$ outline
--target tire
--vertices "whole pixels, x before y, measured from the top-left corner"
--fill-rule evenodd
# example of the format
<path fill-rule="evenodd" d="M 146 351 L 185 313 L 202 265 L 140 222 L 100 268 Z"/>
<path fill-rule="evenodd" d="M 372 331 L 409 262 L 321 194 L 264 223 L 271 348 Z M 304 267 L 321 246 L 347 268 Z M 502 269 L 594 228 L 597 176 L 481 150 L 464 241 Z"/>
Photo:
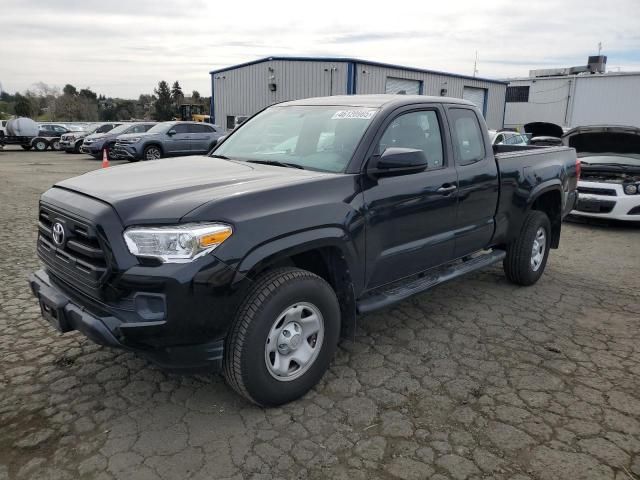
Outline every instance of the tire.
<path fill-rule="evenodd" d="M 30 145 L 21 145 L 21 147 L 23 150 L 28 151 L 32 149 L 32 146 Z"/>
<path fill-rule="evenodd" d="M 80 152 L 81 154 L 80 149 L 83 143 L 83 141 L 78 141 L 80 142 L 76 142 L 74 146 L 73 153 L 79 154 Z"/>
<path fill-rule="evenodd" d="M 147 146 L 144 150 L 143 156 L 143 160 L 156 160 L 162 158 L 162 151 L 160 147 L 156 145 L 149 145 L 151 146 Z"/>
<path fill-rule="evenodd" d="M 60 151 L 60 146 L 59 139 L 54 139 L 50 141 L 50 146 L 53 151 Z"/>
<path fill-rule="evenodd" d="M 549 252 L 551 228 L 548 216 L 544 212 L 532 210 L 525 217 L 519 237 L 507 248 L 507 254 L 503 262 L 504 271 L 508 280 L 516 284 L 525 286 L 534 285 L 542 275 L 546 266 Z"/>
<path fill-rule="evenodd" d="M 230 332 L 225 342 L 224 375 L 228 384 L 242 396 L 261 406 L 274 406 L 281 405 L 299 398 L 317 384 L 328 368 L 337 346 L 340 330 L 340 310 L 335 293 L 327 282 L 309 271 L 293 268 L 284 268 L 267 272 L 256 280 L 238 310 Z M 296 363 L 290 356 L 303 358 L 309 352 L 307 364 Z M 283 362 L 280 374 L 276 373 L 276 356 Z M 304 339 L 304 328 L 311 332 L 318 328 L 316 334 Z M 287 347 L 287 354 L 281 354 L 281 347 Z M 289 346 L 282 343 L 287 337 L 290 342 Z M 310 322 L 307 326 L 304 319 Z"/>
<path fill-rule="evenodd" d="M 45 151 L 48 147 L 49 145 L 47 141 L 43 139 L 40 138 L 36 138 L 32 143 L 33 148 L 37 151 L 41 152 Z"/>

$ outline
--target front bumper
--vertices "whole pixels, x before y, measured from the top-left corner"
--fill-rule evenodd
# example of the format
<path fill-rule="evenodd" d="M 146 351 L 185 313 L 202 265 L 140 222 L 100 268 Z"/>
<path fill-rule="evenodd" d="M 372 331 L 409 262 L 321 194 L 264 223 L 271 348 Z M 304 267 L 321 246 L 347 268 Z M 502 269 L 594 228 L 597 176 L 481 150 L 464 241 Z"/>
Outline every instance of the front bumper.
<path fill-rule="evenodd" d="M 102 145 L 100 144 L 93 144 L 87 145 L 83 143 L 83 144 L 80 149 L 81 152 L 95 156 L 99 156 L 101 153 Z"/>
<path fill-rule="evenodd" d="M 60 149 L 62 150 L 69 151 L 74 150 L 75 146 L 75 140 L 61 140 L 59 141 Z"/>
<path fill-rule="evenodd" d="M 129 341 L 129 337 L 144 337 L 146 329 L 151 336 L 165 321 L 157 321 L 134 323 L 124 322 L 113 316 L 107 315 L 101 316 L 76 303 L 58 287 L 44 270 L 40 270 L 29 276 L 29 285 L 40 306 L 43 318 L 61 333 L 79 331 L 95 343 L 106 346 L 135 352 L 164 368 L 175 370 L 220 370 L 222 366 L 224 347 L 224 338 L 215 339 L 207 342 L 189 345 L 175 345 L 158 348 L 143 347 Z"/>
<path fill-rule="evenodd" d="M 624 193 L 622 184 L 601 182 L 592 182 L 581 180 L 578 185 L 579 199 L 575 207 L 571 212 L 572 215 L 583 217 L 608 219 L 612 220 L 633 221 L 640 222 L 640 195 L 628 195 Z"/>
<path fill-rule="evenodd" d="M 139 152 L 134 144 L 116 144 L 111 151 L 111 156 L 115 159 L 137 160 L 141 159 L 142 152 Z"/>

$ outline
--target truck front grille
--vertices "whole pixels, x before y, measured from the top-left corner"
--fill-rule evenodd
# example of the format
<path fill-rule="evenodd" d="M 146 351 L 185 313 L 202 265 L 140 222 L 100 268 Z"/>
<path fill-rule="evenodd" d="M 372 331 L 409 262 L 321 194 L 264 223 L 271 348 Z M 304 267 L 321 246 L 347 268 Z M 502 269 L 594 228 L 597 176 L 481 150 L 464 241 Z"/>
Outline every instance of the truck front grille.
<path fill-rule="evenodd" d="M 577 186 L 578 193 L 587 194 L 592 194 L 606 196 L 617 196 L 616 190 L 614 189 L 591 187 Z"/>
<path fill-rule="evenodd" d="M 51 273 L 73 287 L 95 298 L 100 298 L 100 288 L 104 282 L 108 273 L 108 264 L 104 249 L 97 234 L 96 226 L 67 213 L 41 205 L 38 224 L 39 232 L 37 251 L 40 258 Z M 60 224 L 64 231 L 64 236 L 59 244 L 54 238 L 54 228 L 55 224 Z M 59 241 L 61 236 L 57 235 Z"/>

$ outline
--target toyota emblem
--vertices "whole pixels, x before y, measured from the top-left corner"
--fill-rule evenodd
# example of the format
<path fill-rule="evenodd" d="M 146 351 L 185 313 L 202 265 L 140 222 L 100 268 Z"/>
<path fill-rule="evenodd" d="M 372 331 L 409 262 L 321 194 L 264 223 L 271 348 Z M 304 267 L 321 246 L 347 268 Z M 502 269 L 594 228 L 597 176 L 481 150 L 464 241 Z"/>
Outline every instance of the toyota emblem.
<path fill-rule="evenodd" d="M 65 232 L 64 228 L 62 224 L 58 222 L 53 225 L 52 230 L 52 234 L 54 242 L 59 246 L 61 246 L 64 244 L 65 236 Z"/>

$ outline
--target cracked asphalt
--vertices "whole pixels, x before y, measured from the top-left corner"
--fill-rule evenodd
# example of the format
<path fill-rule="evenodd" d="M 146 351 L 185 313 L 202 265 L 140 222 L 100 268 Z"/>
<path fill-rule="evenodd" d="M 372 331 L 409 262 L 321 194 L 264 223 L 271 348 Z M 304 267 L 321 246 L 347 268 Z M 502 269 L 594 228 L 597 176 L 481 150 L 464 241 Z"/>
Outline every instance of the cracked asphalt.
<path fill-rule="evenodd" d="M 35 252 L 37 196 L 55 181 L 98 168 L 100 163 L 81 155 L 27 152 L 6 148 L 0 155 L 0 479 L 114 479 L 396 479 L 574 479 L 623 480 L 640 479 L 640 228 L 566 223 L 560 249 L 551 253 L 546 273 L 535 287 L 522 288 L 507 283 L 499 266 L 444 285 L 387 310 L 361 318 L 356 338 L 342 341 L 337 356 L 321 383 L 302 399 L 278 409 L 259 409 L 236 396 L 217 374 L 186 375 L 166 373 L 134 355 L 95 345 L 77 333 L 60 336 L 42 320 L 27 285 L 26 276 L 39 266 Z"/>

